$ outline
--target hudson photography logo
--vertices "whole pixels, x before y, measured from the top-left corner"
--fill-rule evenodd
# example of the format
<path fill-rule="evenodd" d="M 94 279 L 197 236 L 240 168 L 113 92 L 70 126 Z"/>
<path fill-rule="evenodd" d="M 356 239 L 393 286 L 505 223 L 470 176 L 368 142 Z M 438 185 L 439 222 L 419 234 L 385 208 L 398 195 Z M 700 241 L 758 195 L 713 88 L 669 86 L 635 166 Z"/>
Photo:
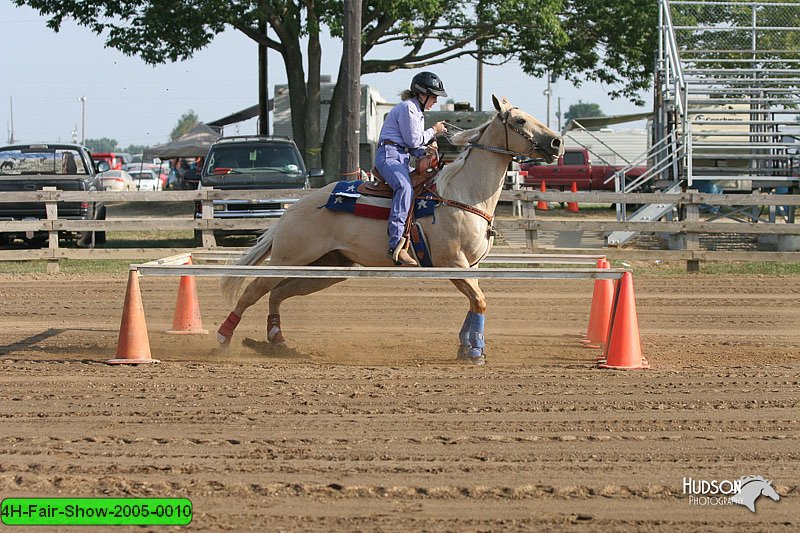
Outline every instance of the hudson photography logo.
<path fill-rule="evenodd" d="M 715 505 L 740 505 L 748 508 L 751 512 L 755 512 L 756 500 L 761 496 L 765 496 L 775 501 L 779 501 L 780 497 L 772 486 L 772 481 L 765 479 L 761 476 L 747 476 L 734 480 L 715 480 L 696 479 L 689 477 L 683 477 L 683 494 L 688 496 L 690 505 L 706 506 Z"/>

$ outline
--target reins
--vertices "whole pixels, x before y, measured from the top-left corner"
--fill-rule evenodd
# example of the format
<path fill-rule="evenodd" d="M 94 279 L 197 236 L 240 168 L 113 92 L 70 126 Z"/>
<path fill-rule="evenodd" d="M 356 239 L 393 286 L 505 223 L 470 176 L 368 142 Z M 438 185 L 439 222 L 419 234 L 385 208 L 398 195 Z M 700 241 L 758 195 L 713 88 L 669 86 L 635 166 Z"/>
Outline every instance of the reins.
<path fill-rule="evenodd" d="M 539 145 L 533 137 L 526 132 L 518 129 L 508 122 L 509 111 L 499 114 L 495 118 L 499 118 L 505 127 L 506 145 L 505 149 L 493 146 L 476 143 L 468 143 L 467 146 L 505 155 L 511 155 L 514 160 L 518 158 L 530 159 L 532 153 L 539 149 Z M 433 190 L 428 189 L 429 193 L 436 197 L 434 199 L 443 205 L 454 207 L 479 216 L 486 220 L 489 224 L 489 230 L 486 237 L 492 236 L 494 232 L 492 225 L 494 219 L 493 215 L 467 204 L 453 200 L 445 199 Z M 526 152 L 511 151 L 509 143 L 508 132 L 509 128 L 513 131 L 521 136 L 531 143 L 531 148 Z M 449 143 L 454 144 L 451 139 L 454 134 L 464 131 L 462 128 L 447 122 L 443 122 L 448 129 L 448 133 L 452 130 L 457 132 L 446 136 Z"/>
<path fill-rule="evenodd" d="M 467 146 L 476 148 L 495 153 L 506 155 L 511 155 L 513 159 L 517 162 L 524 160 L 530 159 L 533 153 L 541 148 L 538 143 L 532 136 L 526 132 L 517 128 L 508 121 L 509 112 L 507 111 L 501 114 L 499 112 L 496 117 L 499 118 L 504 126 L 506 149 L 478 143 L 468 143 Z M 510 149 L 508 129 L 510 129 L 530 142 L 531 148 L 526 152 L 512 151 Z M 465 130 L 452 124 L 445 122 L 444 124 L 448 127 L 448 131 L 452 128 L 460 132 Z M 448 141 L 452 144 L 451 136 L 447 136 Z"/>

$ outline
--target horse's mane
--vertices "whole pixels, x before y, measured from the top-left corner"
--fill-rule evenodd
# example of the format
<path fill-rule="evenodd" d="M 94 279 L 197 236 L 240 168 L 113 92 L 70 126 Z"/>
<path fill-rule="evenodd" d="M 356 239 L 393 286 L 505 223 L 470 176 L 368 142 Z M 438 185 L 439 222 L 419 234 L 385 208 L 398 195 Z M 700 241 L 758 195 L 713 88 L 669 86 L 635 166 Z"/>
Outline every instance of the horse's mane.
<path fill-rule="evenodd" d="M 453 163 L 445 165 L 436 178 L 437 192 L 444 197 L 453 177 L 460 172 L 469 153 L 472 148 L 466 148 Z M 459 132 L 449 137 L 449 142 L 454 145 L 459 146 L 465 146 L 478 140 L 494 119 L 491 119 L 484 124 L 475 128 Z"/>
<path fill-rule="evenodd" d="M 742 487 L 747 484 L 753 481 L 758 481 L 767 482 L 767 481 L 763 476 L 759 475 L 755 476 L 751 476 L 743 477 L 740 479 L 741 485 Z"/>

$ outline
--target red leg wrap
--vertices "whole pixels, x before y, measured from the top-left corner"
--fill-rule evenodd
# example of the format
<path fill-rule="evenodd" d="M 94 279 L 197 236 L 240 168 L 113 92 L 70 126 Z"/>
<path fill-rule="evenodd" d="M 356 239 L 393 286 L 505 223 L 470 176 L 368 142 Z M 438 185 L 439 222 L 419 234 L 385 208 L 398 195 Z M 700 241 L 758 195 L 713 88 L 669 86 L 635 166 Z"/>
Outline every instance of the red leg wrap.
<path fill-rule="evenodd" d="M 233 312 L 232 311 L 218 330 L 218 338 L 219 342 L 225 344 L 229 343 L 234 331 L 242 318 Z"/>
<path fill-rule="evenodd" d="M 276 314 L 272 314 L 267 316 L 267 339 L 270 343 L 277 344 L 285 344 L 285 340 L 282 334 L 280 324 L 280 315 Z"/>

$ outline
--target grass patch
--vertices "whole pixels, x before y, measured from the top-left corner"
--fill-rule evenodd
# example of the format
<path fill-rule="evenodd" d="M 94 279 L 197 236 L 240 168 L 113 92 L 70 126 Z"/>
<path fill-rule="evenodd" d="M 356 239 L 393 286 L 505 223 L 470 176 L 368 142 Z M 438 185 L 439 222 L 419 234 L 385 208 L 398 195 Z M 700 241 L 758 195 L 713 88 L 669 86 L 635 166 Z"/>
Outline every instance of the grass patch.
<path fill-rule="evenodd" d="M 800 275 L 800 263 L 758 262 L 733 262 L 729 263 L 717 262 L 701 262 L 699 273 L 692 275 L 753 275 L 776 276 L 795 276 Z M 659 276 L 670 276 L 687 275 L 685 262 L 681 261 L 665 262 L 660 264 L 632 262 L 631 267 L 635 273 Z M 612 261 L 612 268 L 626 268 L 621 261 Z"/>
<path fill-rule="evenodd" d="M 129 264 L 142 263 L 148 261 L 144 259 L 138 260 L 83 260 L 61 259 L 58 264 L 61 272 L 67 274 L 105 274 L 114 275 L 129 272 Z M 47 260 L 33 260 L 31 261 L 4 261 L 0 262 L 0 274 L 7 274 L 16 275 L 38 273 L 47 273 Z"/>

